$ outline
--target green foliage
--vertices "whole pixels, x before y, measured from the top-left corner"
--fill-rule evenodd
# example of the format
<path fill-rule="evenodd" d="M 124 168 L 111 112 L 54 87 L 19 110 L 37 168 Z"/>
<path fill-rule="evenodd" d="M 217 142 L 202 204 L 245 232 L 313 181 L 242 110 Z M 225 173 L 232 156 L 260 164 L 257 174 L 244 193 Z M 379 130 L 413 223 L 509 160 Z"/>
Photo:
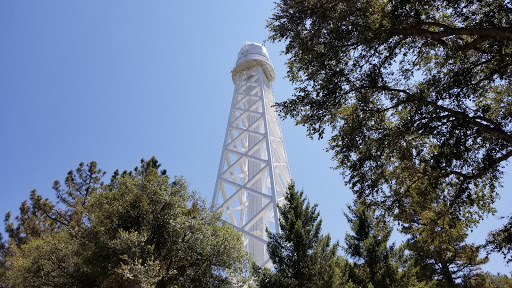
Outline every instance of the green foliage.
<path fill-rule="evenodd" d="M 22 204 L 22 212 L 31 217 L 21 216 L 16 218 L 16 224 L 10 223 L 10 237 L 6 255 L 6 273 L 0 281 L 9 287 L 237 287 L 245 284 L 248 263 L 239 234 L 225 224 L 220 224 L 220 215 L 207 209 L 206 204 L 192 192 L 188 191 L 187 185 L 183 178 L 177 177 L 172 180 L 165 175 L 165 171 L 158 171 L 160 164 L 153 158 L 148 161 L 141 160 L 141 166 L 129 172 L 115 172 L 110 183 L 103 185 L 100 180 L 103 173 L 91 162 L 86 170 L 81 163 L 74 176 L 71 171 L 66 180 L 66 188 L 62 189 L 56 182 L 56 192 L 63 208 L 58 208 L 34 193 L 32 205 Z M 47 229 L 47 223 L 53 223 L 52 229 Z M 38 210 L 41 206 L 46 207 L 41 214 Z"/>
<path fill-rule="evenodd" d="M 48 217 L 46 208 L 53 209 L 53 204 L 47 199 L 43 200 L 41 196 L 37 194 L 37 190 L 32 190 L 30 193 L 30 205 L 26 200 L 22 202 L 19 209 L 20 215 L 15 217 L 15 222 L 10 222 L 11 214 L 9 211 L 5 217 L 5 229 L 9 237 L 9 241 L 18 246 L 22 245 L 33 239 L 35 239 L 46 236 L 57 230 L 60 224 L 49 217 Z"/>
<path fill-rule="evenodd" d="M 65 184 L 63 188 L 58 180 L 54 181 L 53 189 L 57 199 L 60 204 L 64 205 L 64 209 L 52 209 L 53 207 L 46 208 L 49 217 L 50 217 L 62 225 L 70 227 L 79 226 L 88 220 L 84 214 L 84 209 L 91 195 L 97 192 L 104 184 L 101 180 L 105 173 L 105 172 L 97 168 L 97 163 L 93 161 L 85 165 L 82 161 L 74 171 L 70 170 L 67 175 L 64 182 Z"/>
<path fill-rule="evenodd" d="M 0 234 L 0 279 L 4 279 L 2 278 L 5 277 L 6 265 L 5 256 L 6 258 L 6 244 L 3 240 L 3 237 L 1 232 Z M 1 281 L 0 283 L 0 287 L 2 287 L 1 285 Z"/>
<path fill-rule="evenodd" d="M 287 77 L 297 86 L 293 98 L 277 104 L 280 115 L 295 119 L 297 125 L 306 126 L 309 136 L 322 138 L 327 132 L 330 136 L 329 145 L 338 169 L 342 170 L 357 199 L 365 199 L 391 216 L 410 237 L 410 247 L 431 272 L 432 276 L 446 283 L 454 283 L 463 276 L 470 277 L 484 260 L 477 257 L 481 247 L 464 242 L 468 231 L 474 228 L 485 215 L 496 211 L 493 207 L 503 175 L 503 168 L 512 156 L 512 8 L 510 1 L 481 1 L 397 0 L 310 1 L 284 0 L 278 2 L 273 15 L 268 21 L 271 41 L 286 41 L 285 53 L 289 56 Z M 489 242 L 495 250 L 510 256 L 510 245 L 507 236 L 510 229 L 506 226 L 491 234 Z"/>
<path fill-rule="evenodd" d="M 280 114 L 296 119 L 296 124 L 305 126 L 310 137 L 323 137 L 327 128 L 333 129 L 328 146 L 358 198 L 372 200 L 378 203 L 399 221 L 409 222 L 411 206 L 421 211 L 442 201 L 464 221 L 474 222 L 493 210 L 492 204 L 496 199 L 496 190 L 503 175 L 502 168 L 512 155 L 512 84 L 511 80 L 512 50 L 511 5 L 509 1 L 447 1 L 433 0 L 411 1 L 356 0 L 352 1 L 310 1 L 284 0 L 279 2 L 268 24 L 271 41 L 286 41 L 285 54 L 289 55 L 288 78 L 297 86 L 294 97 L 277 105 Z"/>
<path fill-rule="evenodd" d="M 406 255 L 404 246 L 396 248 L 394 243 L 388 246 L 388 242 L 391 235 L 392 229 L 388 224 L 385 218 L 380 216 L 376 215 L 375 210 L 366 205 L 361 201 L 354 201 L 353 206 L 348 206 L 348 213 L 344 213 L 349 224 L 353 234 L 347 233 L 345 237 L 345 251 L 354 261 L 350 270 L 350 280 L 358 287 L 373 287 L 377 288 L 398 287 L 432 287 L 433 283 L 427 279 L 426 281 L 421 281 L 417 279 L 418 269 L 411 260 L 411 255 Z"/>
<path fill-rule="evenodd" d="M 478 274 L 469 279 L 465 279 L 462 283 L 461 287 L 468 288 L 507 288 L 512 287 L 512 279 L 506 275 L 500 274 L 501 273 L 496 274 L 492 274 L 488 272 L 484 273 Z"/>
<path fill-rule="evenodd" d="M 339 246 L 337 242 L 332 245 L 330 235 L 321 236 L 321 220 L 316 210 L 317 204 L 311 206 L 303 191 L 297 191 L 293 182 L 289 185 L 285 198 L 285 204 L 279 207 L 280 217 L 279 221 L 280 233 L 272 233 L 267 231 L 269 239 L 267 250 L 274 265 L 274 271 L 266 268 L 253 267 L 255 276 L 260 287 L 341 287 L 347 283 L 348 269 L 347 261 L 336 254 Z"/>
<path fill-rule="evenodd" d="M 7 213 L 5 219 L 5 229 L 8 234 L 10 241 L 13 241 L 18 247 L 26 243 L 32 239 L 43 238 L 60 229 L 70 229 L 85 224 L 84 207 L 92 194 L 96 192 L 103 184 L 100 179 L 105 173 L 97 168 L 96 162 L 92 162 L 86 165 L 82 162 L 75 171 L 71 170 L 69 171 L 65 180 L 65 188 L 62 188 L 59 181 L 55 181 L 53 187 L 57 198 L 62 207 L 58 207 L 45 197 L 45 199 L 34 190 L 30 191 L 30 204 L 25 200 L 19 208 L 20 214 L 14 218 L 15 222 L 11 222 L 11 212 Z"/>
<path fill-rule="evenodd" d="M 451 210 L 451 208 L 443 203 L 440 203 L 424 211 L 410 223 L 402 227 L 401 231 L 409 235 L 408 244 L 408 249 L 415 255 L 414 259 L 426 274 L 425 277 L 429 279 L 436 279 L 451 287 L 455 285 L 461 278 L 470 278 L 480 269 L 480 265 L 487 263 L 488 257 L 480 258 L 479 255 L 483 246 L 466 242 L 468 226 L 467 221 L 463 221 L 458 215 Z"/>
<path fill-rule="evenodd" d="M 393 287 L 392 284 L 396 282 L 396 271 L 391 260 L 394 249 L 394 244 L 389 247 L 387 245 L 392 230 L 387 224 L 384 219 L 375 217 L 374 213 L 370 211 L 363 205 L 356 202 L 355 207 L 347 206 L 350 214 L 344 213 L 354 235 L 346 233 L 345 240 L 346 252 L 355 261 L 351 270 L 351 278 L 354 283 L 361 287 L 366 287 L 371 284 L 374 288 L 381 287 Z"/>
<path fill-rule="evenodd" d="M 63 230 L 52 234 L 44 238 L 35 238 L 23 245 L 11 247 L 11 254 L 7 259 L 7 267 L 5 283 L 9 287 L 84 287 L 94 287 L 94 282 L 83 274 L 82 265 L 80 265 L 80 257 L 83 257 L 84 252 L 77 242 L 72 240 L 69 232 Z"/>
<path fill-rule="evenodd" d="M 506 260 L 508 264 L 512 263 L 512 216 L 510 216 L 507 223 L 501 228 L 491 232 L 487 239 L 487 244 L 491 252 L 497 252 L 501 253 Z"/>

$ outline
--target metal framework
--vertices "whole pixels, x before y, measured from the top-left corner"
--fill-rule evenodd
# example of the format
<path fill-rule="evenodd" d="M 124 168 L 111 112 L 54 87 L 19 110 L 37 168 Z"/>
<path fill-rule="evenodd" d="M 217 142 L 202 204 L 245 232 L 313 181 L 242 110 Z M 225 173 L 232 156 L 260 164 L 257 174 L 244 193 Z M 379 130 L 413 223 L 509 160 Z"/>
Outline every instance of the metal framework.
<path fill-rule="evenodd" d="M 244 243 L 248 252 L 252 255 L 256 263 L 262 267 L 271 264 L 266 249 L 267 237 L 265 229 L 275 232 L 279 232 L 277 204 L 282 203 L 290 176 L 282 135 L 277 115 L 273 107 L 274 101 L 272 90 L 272 83 L 276 77 L 265 48 L 261 44 L 246 42 L 238 54 L 237 64 L 232 73 L 233 81 L 235 86 L 214 193 L 212 204 L 214 210 L 223 212 L 223 219 L 244 235 Z"/>

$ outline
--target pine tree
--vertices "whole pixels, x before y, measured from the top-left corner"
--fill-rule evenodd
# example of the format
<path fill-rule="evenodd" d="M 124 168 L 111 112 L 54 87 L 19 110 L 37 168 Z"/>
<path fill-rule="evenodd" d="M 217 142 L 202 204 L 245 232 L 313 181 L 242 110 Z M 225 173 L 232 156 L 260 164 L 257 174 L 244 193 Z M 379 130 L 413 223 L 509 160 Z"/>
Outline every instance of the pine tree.
<path fill-rule="evenodd" d="M 501 253 L 504 258 L 508 264 L 512 263 L 512 214 L 511 214 L 506 224 L 502 227 L 489 233 L 486 243 L 490 252 L 494 252 Z"/>
<path fill-rule="evenodd" d="M 7 255 L 6 254 L 6 245 L 3 239 L 2 233 L 0 233 L 0 278 L 1 280 L 4 276 L 6 272 L 6 261 L 5 259 Z M 3 287 L 0 280 L 0 288 Z"/>
<path fill-rule="evenodd" d="M 479 273 L 480 267 L 488 261 L 488 257 L 480 257 L 482 246 L 467 241 L 469 227 L 471 227 L 471 222 L 464 220 L 465 216 L 460 216 L 461 213 L 455 213 L 450 206 L 445 203 L 437 203 L 424 211 L 407 223 L 403 223 L 400 231 L 409 236 L 407 243 L 407 247 L 414 255 L 414 261 L 421 266 L 426 278 L 437 280 L 442 287 L 457 287 L 460 280 L 464 278 L 469 279 Z M 462 213 L 471 213 L 468 211 L 462 211 Z"/>
<path fill-rule="evenodd" d="M 339 246 L 337 242 L 331 245 L 330 235 L 322 236 L 321 231 L 321 220 L 317 211 L 317 205 L 311 205 L 305 196 L 303 191 L 297 191 L 293 182 L 289 185 L 285 198 L 285 204 L 279 207 L 280 217 L 279 221 L 280 233 L 272 233 L 267 231 L 269 239 L 267 248 L 269 256 L 273 263 L 275 272 L 267 268 L 261 269 L 255 266 L 255 274 L 260 287 L 339 287 L 347 282 L 347 261 L 336 254 Z"/>
<path fill-rule="evenodd" d="M 413 262 L 408 261 L 411 255 L 405 254 L 405 246 L 395 247 L 395 243 L 388 245 L 392 230 L 385 218 L 377 215 L 374 208 L 371 208 L 362 201 L 355 200 L 352 206 L 348 206 L 349 213 L 344 213 L 349 224 L 353 234 L 346 233 L 345 240 L 345 251 L 354 261 L 350 270 L 350 280 L 358 287 L 372 287 L 377 288 L 400 287 L 427 287 L 434 284 L 429 281 L 419 281 L 416 276 L 418 269 Z"/>
<path fill-rule="evenodd" d="M 354 206 L 347 206 L 350 214 L 344 213 L 349 224 L 353 234 L 346 234 L 345 239 L 346 246 L 345 250 L 350 257 L 355 261 L 351 270 L 351 278 L 358 286 L 365 287 L 371 285 L 376 288 L 385 287 L 393 287 L 392 283 L 396 282 L 397 275 L 392 263 L 391 258 L 394 248 L 394 243 L 390 246 L 387 245 L 392 230 L 383 219 L 374 216 L 376 215 L 360 202 L 355 201 Z"/>

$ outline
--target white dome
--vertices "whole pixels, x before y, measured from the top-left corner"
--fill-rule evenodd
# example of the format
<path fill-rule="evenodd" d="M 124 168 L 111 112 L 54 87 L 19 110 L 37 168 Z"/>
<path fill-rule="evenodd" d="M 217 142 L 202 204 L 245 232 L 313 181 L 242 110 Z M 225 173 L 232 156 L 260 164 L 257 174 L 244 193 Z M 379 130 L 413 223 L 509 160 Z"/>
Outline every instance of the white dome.
<path fill-rule="evenodd" d="M 268 53 L 265 47 L 259 43 L 249 42 L 245 42 L 238 54 L 236 65 L 232 72 L 232 78 L 234 83 L 236 79 L 236 75 L 242 71 L 246 70 L 258 65 L 262 66 L 264 74 L 271 82 L 275 80 L 275 72 L 270 60 Z"/>

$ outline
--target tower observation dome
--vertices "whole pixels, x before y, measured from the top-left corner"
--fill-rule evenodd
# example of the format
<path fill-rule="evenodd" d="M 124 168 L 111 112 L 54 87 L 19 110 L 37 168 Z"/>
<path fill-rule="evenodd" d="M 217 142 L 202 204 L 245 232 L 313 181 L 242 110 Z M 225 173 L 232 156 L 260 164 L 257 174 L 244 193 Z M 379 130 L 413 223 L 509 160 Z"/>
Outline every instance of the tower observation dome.
<path fill-rule="evenodd" d="M 258 65 L 262 67 L 263 72 L 268 81 L 274 82 L 275 78 L 275 73 L 274 68 L 271 63 L 268 53 L 265 47 L 258 43 L 249 42 L 245 42 L 238 54 L 238 55 L 235 67 L 232 71 L 232 79 L 234 84 L 236 81 L 236 76 L 242 71 L 247 70 Z"/>
<path fill-rule="evenodd" d="M 215 187 L 212 204 L 212 210 L 221 211 L 224 220 L 238 231 L 243 233 L 245 247 L 260 267 L 271 265 L 266 249 L 267 239 L 266 228 L 273 232 L 279 232 L 277 205 L 283 202 L 285 192 L 290 179 L 289 168 L 282 135 L 277 115 L 273 106 L 275 102 L 272 90 L 272 84 L 275 79 L 275 72 L 266 49 L 263 45 L 251 42 L 245 42 L 240 50 L 232 75 L 234 90 Z"/>

